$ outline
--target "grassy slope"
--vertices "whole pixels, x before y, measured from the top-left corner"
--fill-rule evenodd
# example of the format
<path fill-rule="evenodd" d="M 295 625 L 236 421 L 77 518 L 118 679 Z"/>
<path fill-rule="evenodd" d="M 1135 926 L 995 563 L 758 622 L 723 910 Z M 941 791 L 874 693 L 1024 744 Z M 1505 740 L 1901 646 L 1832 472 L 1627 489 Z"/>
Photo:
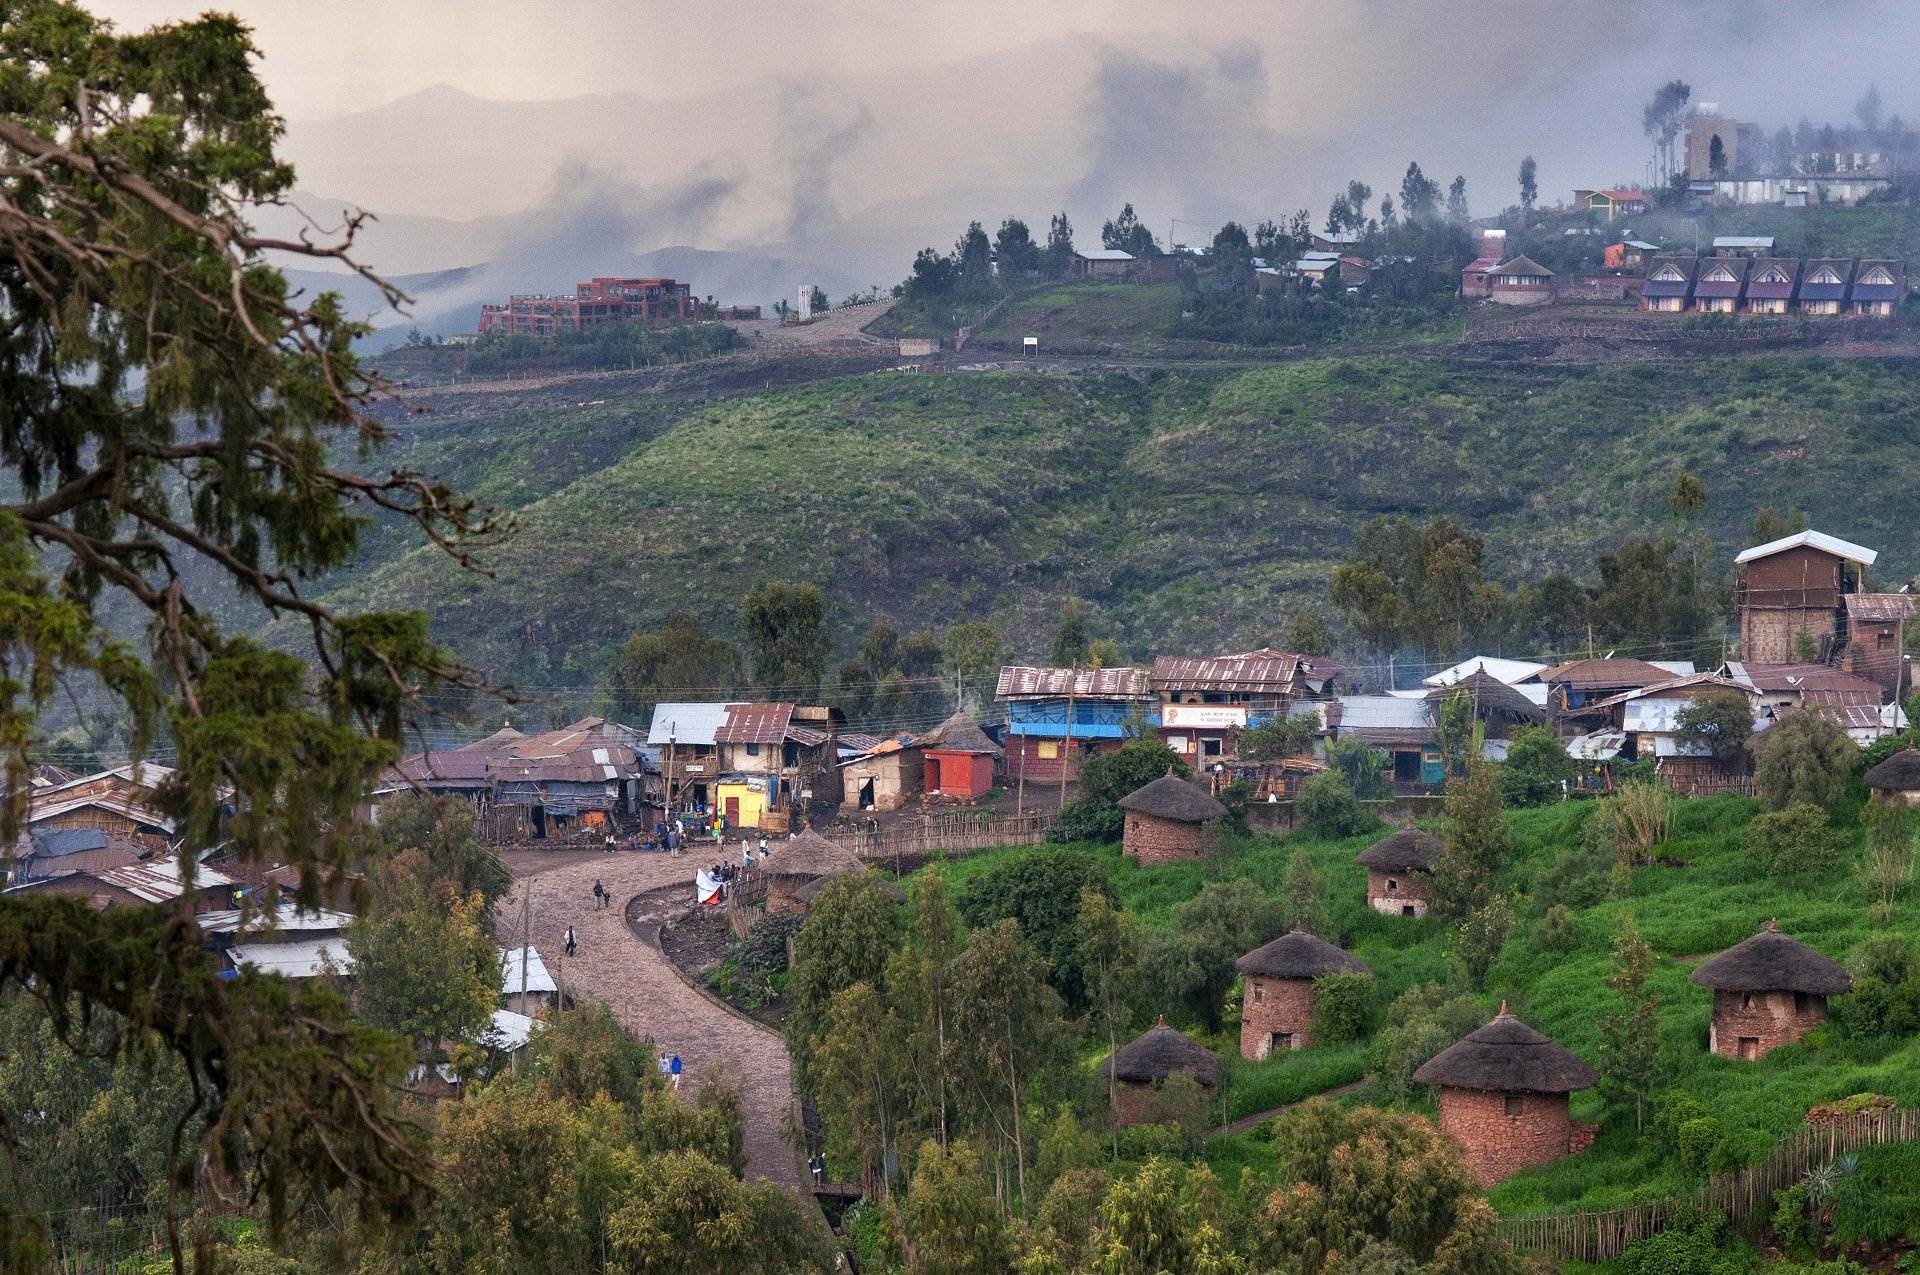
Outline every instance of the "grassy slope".
<path fill-rule="evenodd" d="M 1766 919 L 1839 960 L 1874 932 L 1849 871 L 1864 850 L 1856 834 L 1842 867 L 1819 881 L 1770 881 L 1742 849 L 1742 831 L 1756 805 L 1733 797 L 1678 802 L 1672 838 L 1661 853 L 1683 865 L 1638 869 L 1630 898 L 1581 911 L 1575 948 L 1567 953 L 1540 953 L 1532 946 L 1535 912 L 1524 905 L 1482 997 L 1488 1016 L 1501 998 L 1526 1020 L 1594 1063 L 1601 1057 L 1598 1021 L 1617 1004 L 1604 983 L 1619 919 L 1629 913 L 1662 961 L 1653 982 L 1659 995 L 1663 1060 L 1671 1086 L 1694 1093 L 1717 1115 L 1730 1142 L 1756 1155 L 1799 1124 L 1808 1106 L 1869 1090 L 1893 1095 L 1904 1105 L 1920 1105 L 1920 1041 L 1878 1045 L 1839 1039 L 1831 1028 L 1806 1045 L 1776 1051 L 1756 1064 L 1736 1064 L 1705 1053 L 1711 993 L 1686 981 L 1695 959 L 1747 938 Z M 1294 845 L 1306 846 L 1331 890 L 1330 930 L 1350 938 L 1353 950 L 1375 971 L 1382 1005 L 1416 983 L 1445 980 L 1448 928 L 1440 921 L 1380 917 L 1364 907 L 1364 871 L 1351 861 L 1370 836 L 1330 842 L 1299 834 L 1285 843 L 1259 839 L 1236 846 L 1218 867 L 1188 864 L 1141 870 L 1112 847 L 1096 847 L 1125 906 L 1147 924 L 1166 925 L 1171 908 L 1216 875 L 1248 878 L 1276 896 Z M 1519 1174 L 1494 1190 L 1493 1203 L 1504 1212 L 1531 1212 L 1561 1206 L 1603 1208 L 1686 1190 L 1699 1181 L 1652 1140 L 1635 1135 L 1630 1112 L 1605 1113 L 1596 1092 L 1575 1096 L 1575 1118 L 1606 1122 L 1590 1151 L 1550 1169 Z M 1335 1044 L 1255 1064 L 1233 1060 L 1225 1101 L 1230 1119 L 1356 1079 L 1365 1068 L 1361 1049 Z M 1514 814 L 1515 849 L 1501 885 L 1530 894 L 1592 807 L 1588 802 Z M 1233 1182 L 1242 1166 L 1257 1170 L 1271 1159 L 1257 1130 L 1210 1144 L 1207 1158 Z M 955 888 L 1017 851 L 1003 851 L 938 866 Z M 1908 900 L 1888 928 L 1911 935 L 1920 927 L 1920 902 Z M 1230 1057 L 1238 1044 L 1230 1032 L 1213 1043 Z"/>
<path fill-rule="evenodd" d="M 1699 474 L 1712 496 L 1708 523 L 1728 547 L 1758 504 L 1796 504 L 1829 528 L 1883 549 L 1886 577 L 1920 566 L 1920 543 L 1901 514 L 1920 445 L 1920 365 L 1785 357 L 1551 368 L 1411 359 L 1313 359 L 1254 369 L 838 377 L 731 398 L 579 386 L 513 403 L 467 402 L 463 418 L 413 433 L 393 460 L 440 470 L 519 512 L 520 536 L 494 556 L 497 583 L 461 578 L 425 552 L 397 558 L 383 545 L 357 599 L 429 606 L 441 634 L 490 667 L 522 672 L 522 633 L 500 628 L 502 606 L 540 618 L 548 660 L 588 669 L 630 630 L 686 605 L 728 629 L 739 593 L 761 576 L 801 576 L 828 586 L 846 630 L 880 613 L 911 627 L 989 616 L 1022 646 L 1050 630 L 1063 594 L 1087 597 L 1133 652 L 1261 641 L 1295 600 L 1318 596 L 1354 525 L 1377 513 L 1452 514 L 1489 536 L 1493 570 L 1511 579 L 1590 562 L 1594 553 L 1661 516 L 1666 488 L 1682 469 Z"/>

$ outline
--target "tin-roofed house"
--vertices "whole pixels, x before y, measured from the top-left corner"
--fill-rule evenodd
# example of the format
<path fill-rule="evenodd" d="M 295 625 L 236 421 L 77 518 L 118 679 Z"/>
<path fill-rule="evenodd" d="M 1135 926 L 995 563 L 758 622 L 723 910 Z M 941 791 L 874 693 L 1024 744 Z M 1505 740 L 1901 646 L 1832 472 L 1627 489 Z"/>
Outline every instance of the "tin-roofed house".
<path fill-rule="evenodd" d="M 1751 687 L 1713 673 L 1698 673 L 1627 691 L 1592 705 L 1594 712 L 1611 714 L 1599 730 L 1620 736 L 1614 756 L 1625 762 L 1652 760 L 1666 785 L 1682 795 L 1698 795 L 1727 789 L 1745 772 L 1746 757 L 1718 757 L 1709 742 L 1687 738 L 1682 729 L 1684 714 L 1701 698 L 1713 695 L 1733 696 L 1747 706 L 1750 721 L 1758 715 L 1759 696 Z"/>
<path fill-rule="evenodd" d="M 1641 291 L 1640 309 L 1651 312 L 1684 313 L 1692 303 L 1694 280 L 1698 267 L 1696 258 L 1689 256 L 1661 256 L 1650 260 Z"/>
<path fill-rule="evenodd" d="M 1804 268 L 1798 293 L 1799 312 L 1810 315 L 1836 316 L 1846 312 L 1854 266 L 1850 259 L 1808 259 Z"/>
<path fill-rule="evenodd" d="M 1904 262 L 1890 259 L 1861 259 L 1856 268 L 1847 303 L 1847 313 L 1865 317 L 1892 317 L 1905 295 Z"/>
<path fill-rule="evenodd" d="M 1130 724 L 1151 722 L 1154 700 L 1149 670 L 1133 667 L 1081 669 L 1009 666 L 1000 669 L 995 700 L 1005 706 L 1007 722 L 1004 734 L 1007 778 L 1014 783 L 1057 784 L 1078 779 L 1080 763 L 1089 755 L 1119 747 L 1128 738 Z"/>
<path fill-rule="evenodd" d="M 834 762 L 832 720 L 826 709 L 809 709 L 789 703 L 738 703 L 729 705 L 724 719 L 714 730 L 719 770 L 713 785 L 715 807 L 730 828 L 786 833 L 799 825 L 815 792 L 830 788 Z"/>
<path fill-rule="evenodd" d="M 191 916 L 232 908 L 234 879 L 209 867 L 186 860 L 192 875 L 191 887 L 182 880 L 183 860 L 177 857 L 165 857 L 30 879 L 14 886 L 10 890 L 77 895 L 87 899 L 94 908 L 102 910 L 117 907 L 161 905 Z"/>
<path fill-rule="evenodd" d="M 1854 592 L 1843 595 L 1841 669 L 1872 682 L 1895 696 L 1911 690 L 1905 674 L 1905 631 L 1914 617 L 1917 599 L 1914 594 Z"/>
<path fill-rule="evenodd" d="M 1784 315 L 1792 309 L 1796 294 L 1800 264 L 1796 258 L 1769 258 L 1753 262 L 1748 276 L 1744 313 L 1758 315 Z"/>
<path fill-rule="evenodd" d="M 1692 311 L 1697 313 L 1735 314 L 1741 309 L 1751 262 L 1746 257 L 1713 257 L 1701 262 L 1694 282 Z"/>
<path fill-rule="evenodd" d="M 1549 303 L 1555 298 L 1556 278 L 1554 272 L 1525 256 L 1519 256 L 1500 263 L 1489 272 L 1490 299 L 1496 303 L 1511 305 L 1536 305 Z"/>
<path fill-rule="evenodd" d="M 1804 659 L 1803 652 L 1811 648 L 1815 661 L 1825 661 L 1839 652 L 1846 594 L 1864 592 L 1866 571 L 1878 557 L 1873 550 L 1812 529 L 1744 549 L 1736 557 L 1735 602 L 1739 617 L 1739 637 L 1742 659 L 1760 663 L 1784 664 Z"/>
<path fill-rule="evenodd" d="M 1569 661 L 1540 673 L 1537 679 L 1549 688 L 1548 709 L 1555 719 L 1563 724 L 1562 734 L 1581 733 L 1605 725 L 1608 714 L 1597 705 L 1623 693 L 1671 680 L 1675 674 L 1669 669 L 1639 659 L 1606 657 Z M 1565 729 L 1569 726 L 1579 726 L 1578 730 Z"/>
<path fill-rule="evenodd" d="M 1241 730 L 1287 716 L 1294 704 L 1327 699 L 1343 666 L 1337 661 L 1266 648 L 1218 657 L 1158 657 L 1153 664 L 1152 684 L 1159 697 L 1160 739 L 1197 772 L 1228 763 L 1234 758 L 1234 739 Z"/>
<path fill-rule="evenodd" d="M 1423 698 L 1388 695 L 1344 695 L 1323 710 L 1331 739 L 1360 741 L 1388 756 L 1386 775 L 1394 791 L 1402 796 L 1430 793 L 1446 780 L 1446 760 L 1440 750 L 1432 703 Z"/>
<path fill-rule="evenodd" d="M 924 760 L 919 741 L 905 734 L 876 740 L 868 747 L 840 761 L 842 804 L 855 810 L 881 813 L 899 810 L 923 790 Z"/>
<path fill-rule="evenodd" d="M 1708 1049 L 1725 1057 L 1751 1061 L 1783 1045 L 1794 1043 L 1827 1019 L 1827 997 L 1849 992 L 1852 978 L 1838 963 L 1779 932 L 1777 923 L 1770 920 L 1757 934 L 1697 966 L 1689 981 L 1714 991 Z"/>
<path fill-rule="evenodd" d="M 1569 1093 L 1594 1086 L 1598 1079 L 1590 1066 L 1561 1045 L 1512 1016 L 1503 1002 L 1496 1018 L 1423 1064 L 1413 1075 L 1414 1082 L 1437 1086 L 1439 1130 L 1459 1147 L 1469 1170 L 1482 1187 L 1490 1186 L 1523 1169 L 1553 1163 L 1590 1145 L 1594 1129 L 1574 1123 L 1570 1115 Z"/>

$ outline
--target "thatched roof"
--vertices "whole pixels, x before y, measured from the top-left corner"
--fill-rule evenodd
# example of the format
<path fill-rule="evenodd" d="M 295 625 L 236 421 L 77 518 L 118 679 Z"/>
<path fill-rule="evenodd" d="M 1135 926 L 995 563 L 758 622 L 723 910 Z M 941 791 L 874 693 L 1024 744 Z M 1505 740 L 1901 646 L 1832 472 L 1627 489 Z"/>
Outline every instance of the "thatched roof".
<path fill-rule="evenodd" d="M 1363 866 L 1384 871 L 1430 871 L 1444 848 L 1442 839 L 1409 825 L 1393 833 L 1359 853 L 1354 861 Z"/>
<path fill-rule="evenodd" d="M 1412 1076 L 1417 1083 L 1482 1090 L 1509 1092 L 1566 1093 L 1593 1086 L 1597 1081 L 1595 1073 L 1584 1061 L 1559 1044 L 1511 1016 L 1504 1003 L 1496 1018 L 1423 1064 Z"/>
<path fill-rule="evenodd" d="M 916 745 L 924 749 L 983 754 L 998 756 L 1004 751 L 988 737 L 975 720 L 963 712 L 957 712 L 927 734 L 915 740 Z"/>
<path fill-rule="evenodd" d="M 1457 693 L 1464 694 L 1477 709 L 1481 719 L 1500 718 L 1529 723 L 1546 721 L 1546 709 L 1535 703 L 1516 688 L 1493 677 L 1481 668 L 1449 685 L 1436 687 L 1428 691 L 1424 698 L 1438 703 L 1448 701 Z"/>
<path fill-rule="evenodd" d="M 1176 1072 L 1188 1072 L 1203 1086 L 1212 1087 L 1216 1081 L 1218 1060 L 1215 1054 L 1180 1032 L 1168 1026 L 1163 1017 L 1149 1030 L 1120 1048 L 1099 1066 L 1099 1074 L 1104 1077 L 1111 1073 L 1117 1080 L 1144 1083 L 1161 1080 Z"/>
<path fill-rule="evenodd" d="M 1920 790 L 1920 748 L 1911 746 L 1893 754 L 1866 772 L 1864 777 L 1867 788 L 1885 791 L 1909 791 Z"/>
<path fill-rule="evenodd" d="M 852 851 L 835 844 L 811 829 L 807 829 L 788 841 L 774 843 L 769 858 L 757 869 L 770 876 L 827 877 L 862 870 L 864 866 Z"/>
<path fill-rule="evenodd" d="M 1808 947 L 1778 932 L 1776 923 L 1770 920 L 1760 932 L 1699 965 L 1690 975 L 1690 981 L 1701 986 L 1728 991 L 1790 991 L 1830 995 L 1843 994 L 1851 989 L 1851 977 L 1839 964 Z"/>
<path fill-rule="evenodd" d="M 1245 954 L 1236 961 L 1236 968 L 1243 973 L 1286 979 L 1313 979 L 1323 974 L 1346 971 L 1372 973 L 1365 964 L 1336 946 L 1304 930 L 1295 930 Z"/>
<path fill-rule="evenodd" d="M 1122 798 L 1119 803 L 1122 808 L 1154 817 L 1185 823 L 1203 823 L 1224 818 L 1227 813 L 1226 808 L 1205 791 L 1191 782 L 1169 774 L 1147 784 Z"/>
<path fill-rule="evenodd" d="M 803 902 L 811 903 L 827 885 L 834 881 L 850 878 L 864 879 L 869 876 L 876 881 L 879 889 L 889 900 L 897 904 L 904 904 L 907 900 L 906 894 L 893 882 L 864 868 L 856 873 L 839 873 L 817 877 L 794 890 L 793 897 Z"/>

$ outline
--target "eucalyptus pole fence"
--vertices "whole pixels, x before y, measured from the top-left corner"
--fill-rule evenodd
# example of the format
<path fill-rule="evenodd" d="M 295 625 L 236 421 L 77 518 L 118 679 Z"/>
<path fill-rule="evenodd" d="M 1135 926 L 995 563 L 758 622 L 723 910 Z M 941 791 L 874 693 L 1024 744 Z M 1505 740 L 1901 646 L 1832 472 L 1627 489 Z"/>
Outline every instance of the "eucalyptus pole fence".
<path fill-rule="evenodd" d="M 1779 1142 L 1764 1160 L 1752 1166 L 1714 1177 L 1695 1191 L 1647 1203 L 1604 1211 L 1570 1211 L 1497 1220 L 1498 1234 L 1514 1248 L 1544 1254 L 1564 1261 L 1605 1262 L 1616 1258 L 1628 1245 L 1661 1231 L 1682 1213 L 1724 1214 L 1737 1224 L 1754 1215 L 1770 1212 L 1774 1192 L 1797 1184 L 1807 1171 L 1861 1147 L 1920 1141 L 1920 1108 L 1861 1112 L 1799 1130 Z"/>
<path fill-rule="evenodd" d="M 875 831 L 859 828 L 833 830 L 826 835 L 835 845 L 851 850 L 863 860 L 878 861 L 939 854 L 954 855 L 1004 847 L 1035 844 L 1043 838 L 1049 818 L 1036 812 L 1002 817 L 984 817 L 973 814 L 958 814 L 935 817 L 916 825 L 896 826 Z"/>

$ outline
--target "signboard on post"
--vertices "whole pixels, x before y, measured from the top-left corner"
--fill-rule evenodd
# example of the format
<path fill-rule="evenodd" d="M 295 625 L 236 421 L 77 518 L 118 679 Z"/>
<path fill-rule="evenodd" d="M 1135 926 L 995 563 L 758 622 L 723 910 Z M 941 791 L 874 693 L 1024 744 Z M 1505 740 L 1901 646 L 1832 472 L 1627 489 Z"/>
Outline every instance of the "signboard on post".
<path fill-rule="evenodd" d="M 1246 725 L 1246 708 L 1238 705 L 1199 705 L 1172 704 L 1161 707 L 1162 727 L 1174 727 L 1212 729 L 1241 728 Z"/>

